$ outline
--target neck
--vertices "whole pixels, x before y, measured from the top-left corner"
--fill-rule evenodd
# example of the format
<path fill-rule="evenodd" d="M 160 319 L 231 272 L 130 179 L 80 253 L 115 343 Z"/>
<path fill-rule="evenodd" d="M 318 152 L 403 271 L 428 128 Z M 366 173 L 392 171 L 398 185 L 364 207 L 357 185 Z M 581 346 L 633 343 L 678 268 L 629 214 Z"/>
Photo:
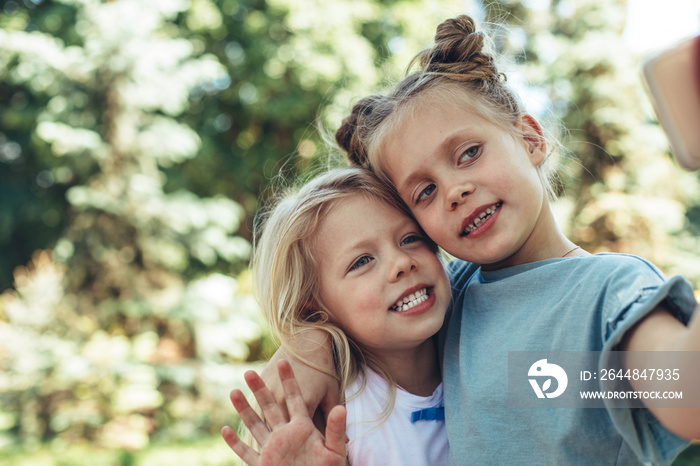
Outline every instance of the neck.
<path fill-rule="evenodd" d="M 435 343 L 432 337 L 416 347 L 377 354 L 378 358 L 383 362 L 399 387 L 410 393 L 421 396 L 431 396 L 441 381 L 441 377 L 437 352 Z"/>

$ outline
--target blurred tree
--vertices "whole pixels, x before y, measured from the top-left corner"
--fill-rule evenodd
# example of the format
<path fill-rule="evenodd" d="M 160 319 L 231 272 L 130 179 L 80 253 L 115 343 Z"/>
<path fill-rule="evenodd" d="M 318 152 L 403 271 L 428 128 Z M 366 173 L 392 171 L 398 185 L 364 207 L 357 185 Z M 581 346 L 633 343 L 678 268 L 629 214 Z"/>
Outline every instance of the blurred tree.
<path fill-rule="evenodd" d="M 534 3 L 530 8 L 511 1 L 489 2 L 486 20 L 507 25 L 506 29 L 496 26 L 497 45 L 505 56 L 510 58 L 529 84 L 546 91 L 547 97 L 531 93 L 530 105 L 541 109 L 547 99 L 551 99 L 552 115 L 566 128 L 565 144 L 571 152 L 560 157 L 562 189 L 559 205 L 570 238 L 590 252 L 609 251 L 633 253 L 646 257 L 669 273 L 686 275 L 700 288 L 700 248 L 697 212 L 700 205 L 700 185 L 697 174 L 682 171 L 670 157 L 662 130 L 655 121 L 640 78 L 641 60 L 628 49 L 622 39 L 626 13 L 624 0 L 605 2 L 594 0 L 552 0 Z"/>
<path fill-rule="evenodd" d="M 159 1 L 82 2 L 66 0 L 61 4 L 5 6 L 0 42 L 2 92 L 16 105 L 3 109 L 3 177 L 14 194 L 3 205 L 3 216 L 18 220 L 3 239 L 13 241 L 35 230 L 47 232 L 17 246 L 52 248 L 54 253 L 37 252 L 27 266 L 15 269 L 14 288 L 2 294 L 0 403 L 5 430 L 25 441 L 52 437 L 98 439 L 102 444 L 136 449 L 148 443 L 149 435 L 172 417 L 181 417 L 182 403 L 211 408 L 214 399 L 198 397 L 212 390 L 200 372 L 233 360 L 245 361 L 249 355 L 248 343 L 260 340 L 262 331 L 251 297 L 237 293 L 238 281 L 224 276 L 188 277 L 192 263 L 213 266 L 220 262 L 243 268 L 250 252 L 250 243 L 236 234 L 244 214 L 242 207 L 224 196 L 200 197 L 180 187 L 166 190 L 163 170 L 197 156 L 202 141 L 195 131 L 181 120 L 193 88 L 206 88 L 210 94 L 228 86 L 230 80 L 218 60 L 185 38 L 173 21 L 189 7 L 189 2 Z M 199 412 L 200 420 L 187 419 L 190 432 L 211 422 Z M 29 7 L 39 14 L 30 21 Z M 185 367 L 161 368 L 174 362 Z"/>
<path fill-rule="evenodd" d="M 54 244 L 65 226 L 66 203 L 64 197 L 72 173 L 65 170 L 54 173 L 60 164 L 60 160 L 44 152 L 30 150 L 33 144 L 32 135 L 39 115 L 50 99 L 50 93 L 44 92 L 52 76 L 43 73 L 42 80 L 37 79 L 31 87 L 24 84 L 26 75 L 34 73 L 31 63 L 20 65 L 18 58 L 4 50 L 0 54 L 0 246 L 4 252 L 0 256 L 0 292 L 12 285 L 12 272 L 16 266 L 26 264 L 34 250 Z M 4 2 L 0 17 L 0 31 L 18 31 L 26 28 L 30 31 L 41 27 L 49 27 L 70 44 L 75 41 L 75 36 L 68 24 L 74 24 L 74 10 L 63 5 L 54 5 L 46 8 L 46 15 L 37 20 L 37 24 L 29 24 L 25 9 L 14 2 Z M 57 173 L 61 181 L 55 182 Z"/>

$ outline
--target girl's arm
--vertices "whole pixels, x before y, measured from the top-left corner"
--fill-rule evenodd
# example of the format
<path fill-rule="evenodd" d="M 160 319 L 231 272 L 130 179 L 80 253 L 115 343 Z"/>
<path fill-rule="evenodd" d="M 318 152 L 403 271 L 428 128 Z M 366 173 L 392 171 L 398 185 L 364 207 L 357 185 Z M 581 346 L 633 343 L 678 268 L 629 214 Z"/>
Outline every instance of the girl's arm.
<path fill-rule="evenodd" d="M 291 367 L 287 361 L 281 360 L 277 365 L 281 383 L 283 387 L 289 416 L 280 407 L 260 377 L 253 370 L 245 373 L 246 382 L 252 391 L 262 411 L 265 421 L 253 410 L 240 390 L 232 390 L 230 397 L 242 420 L 261 447 L 259 453 L 241 440 L 232 428 L 225 426 L 221 432 L 224 439 L 234 452 L 249 466 L 265 466 L 322 465 L 327 466 L 346 465 L 345 434 L 346 412 L 344 406 L 337 406 L 330 412 L 324 437 L 314 425 L 307 410 Z"/>
<path fill-rule="evenodd" d="M 649 405 L 649 409 L 664 426 L 678 436 L 689 439 L 700 439 L 700 407 L 697 403 L 700 398 L 700 340 L 700 312 L 695 312 L 687 327 L 660 306 L 631 329 L 620 349 L 630 352 L 639 351 L 672 352 L 658 355 L 666 366 L 673 365 L 664 369 L 679 369 L 681 376 L 678 381 L 658 380 L 630 380 L 634 389 L 642 391 L 665 391 L 670 390 L 683 392 L 683 399 L 694 405 L 689 408 L 661 408 Z M 626 368 L 637 368 L 649 366 L 648 356 L 635 360 L 633 353 L 627 353 Z"/>
<path fill-rule="evenodd" d="M 338 380 L 330 374 L 335 374 L 335 365 L 332 352 L 330 338 L 327 332 L 321 330 L 309 329 L 292 338 L 285 338 L 283 346 L 278 349 L 264 369 L 261 374 L 262 379 L 272 393 L 278 404 L 285 410 L 285 393 L 282 385 L 276 374 L 277 363 L 283 359 L 288 361 L 293 368 L 299 382 L 302 395 L 309 414 L 318 428 L 323 431 L 326 419 L 333 407 L 340 403 L 340 397 Z M 302 361 L 297 355 L 307 361 Z"/>

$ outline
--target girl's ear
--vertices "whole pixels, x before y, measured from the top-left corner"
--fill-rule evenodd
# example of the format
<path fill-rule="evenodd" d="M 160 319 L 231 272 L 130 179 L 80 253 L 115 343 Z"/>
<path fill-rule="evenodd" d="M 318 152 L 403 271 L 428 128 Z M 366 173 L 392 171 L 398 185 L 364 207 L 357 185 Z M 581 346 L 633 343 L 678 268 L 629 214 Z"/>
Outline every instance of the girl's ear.
<path fill-rule="evenodd" d="M 519 119 L 516 125 L 520 133 L 531 160 L 534 166 L 537 166 L 545 160 L 546 154 L 546 142 L 544 137 L 542 128 L 535 118 L 528 114 L 524 114 Z"/>

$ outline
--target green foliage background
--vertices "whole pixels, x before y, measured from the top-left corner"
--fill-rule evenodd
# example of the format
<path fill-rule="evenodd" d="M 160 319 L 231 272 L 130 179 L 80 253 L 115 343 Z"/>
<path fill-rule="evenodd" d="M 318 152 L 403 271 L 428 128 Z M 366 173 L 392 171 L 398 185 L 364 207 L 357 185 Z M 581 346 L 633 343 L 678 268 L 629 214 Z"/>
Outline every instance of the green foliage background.
<path fill-rule="evenodd" d="M 563 124 L 569 132 L 560 137 L 570 152 L 556 158 L 561 166 L 560 199 L 555 207 L 569 237 L 591 252 L 620 251 L 646 256 L 669 274 L 681 273 L 700 285 L 700 185 L 697 175 L 680 171 L 672 160 L 639 81 L 639 58 L 627 51 L 621 39 L 625 1 L 565 0 L 524 4 L 505 0 L 487 4 L 417 0 L 148 0 L 5 1 L 0 12 L 0 358 L 0 457 L 17 464 L 28 453 L 33 463 L 228 463 L 233 460 L 222 441 L 209 442 L 223 424 L 237 422 L 226 398 L 229 389 L 242 386 L 242 372 L 264 360 L 273 348 L 250 292 L 247 262 L 250 252 L 252 216 L 279 173 L 290 177 L 326 163 L 327 147 L 320 128 L 334 129 L 355 100 L 399 78 L 412 55 L 429 43 L 437 23 L 464 11 L 480 17 L 493 35 L 511 83 L 522 88 L 526 103 L 539 118 Z"/>

